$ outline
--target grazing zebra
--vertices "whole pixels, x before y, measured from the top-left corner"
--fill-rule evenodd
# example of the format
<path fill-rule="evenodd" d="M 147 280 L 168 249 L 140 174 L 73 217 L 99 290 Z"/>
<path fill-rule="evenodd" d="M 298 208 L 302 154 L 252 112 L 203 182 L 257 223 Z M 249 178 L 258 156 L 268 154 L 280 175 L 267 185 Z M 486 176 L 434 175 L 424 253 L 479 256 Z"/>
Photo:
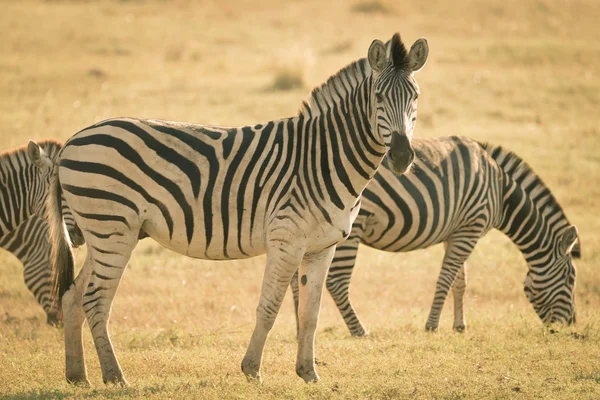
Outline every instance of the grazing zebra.
<path fill-rule="evenodd" d="M 24 282 L 46 313 L 48 324 L 54 325 L 58 323 L 57 312 L 51 296 L 51 279 L 50 248 L 48 230 L 48 225 L 42 217 L 44 212 L 46 199 L 50 181 L 49 171 L 41 174 L 39 169 L 29 156 L 24 146 L 0 155 L 0 247 L 14 254 L 24 266 Z M 59 141 L 48 140 L 39 143 L 35 148 L 45 153 L 48 160 L 54 160 L 62 145 Z M 81 239 L 68 208 L 63 208 L 63 215 L 74 245 L 79 245 Z"/>
<path fill-rule="evenodd" d="M 479 239 L 494 228 L 503 232 L 519 247 L 527 262 L 529 270 L 525 280 L 525 293 L 542 321 L 571 323 L 575 321 L 575 269 L 572 259 L 580 257 L 580 248 L 576 226 L 570 224 L 557 201 L 542 181 L 520 157 L 501 147 L 478 143 L 465 137 L 441 137 L 437 138 L 418 138 L 413 141 L 416 158 L 411 172 L 398 177 L 388 168 L 381 168 L 364 192 L 361 209 L 347 240 L 338 246 L 327 278 L 326 285 L 353 336 L 361 336 L 366 332 L 352 307 L 349 298 L 349 287 L 359 243 L 387 252 L 405 252 L 425 248 L 443 242 L 445 246 L 445 255 L 426 329 L 437 330 L 440 315 L 447 293 L 452 285 L 454 296 L 454 330 L 463 331 L 466 325 L 463 314 L 463 298 L 466 286 L 466 261 Z M 291 282 L 297 304 L 297 275 Z"/>
<path fill-rule="evenodd" d="M 41 218 L 49 185 L 49 179 L 40 175 L 35 164 L 31 161 L 25 148 L 22 147 L 0 154 L 0 247 L 11 252 L 20 260 L 24 267 L 25 284 L 45 311 L 47 315 L 47 322 L 51 324 L 56 323 L 56 309 L 52 307 L 52 300 L 50 290 L 50 270 L 47 225 Z M 60 149 L 60 143 L 53 141 L 44 141 L 39 144 L 40 149 L 46 153 L 49 158 L 54 158 Z"/>
<path fill-rule="evenodd" d="M 367 57 L 344 68 L 313 92 L 297 116 L 239 128 L 226 128 L 175 122 L 123 118 L 104 121 L 80 131 L 65 143 L 54 170 L 49 205 L 57 293 L 62 300 L 66 357 L 66 379 L 71 382 L 88 382 L 82 343 L 82 324 L 87 318 L 99 357 L 104 381 L 127 384 L 110 340 L 107 328 L 111 306 L 120 279 L 140 236 L 147 235 L 169 249 L 195 258 L 219 260 L 242 259 L 267 253 L 267 263 L 257 311 L 256 325 L 241 367 L 247 377 L 259 379 L 263 348 L 293 274 L 299 267 L 302 285 L 299 290 L 299 346 L 295 371 L 306 381 L 316 381 L 313 347 L 323 285 L 336 245 L 348 235 L 360 208 L 361 193 L 375 173 L 386 153 L 390 149 L 390 168 L 399 173 L 407 171 L 414 157 L 411 142 L 419 90 L 413 74 L 422 68 L 428 56 L 427 41 L 418 39 L 408 52 L 397 33 L 393 38 L 389 57 L 383 43 L 377 39 L 371 44 Z M 83 233 L 88 252 L 85 264 L 75 280 L 70 250 L 59 225 L 61 192 Z"/>

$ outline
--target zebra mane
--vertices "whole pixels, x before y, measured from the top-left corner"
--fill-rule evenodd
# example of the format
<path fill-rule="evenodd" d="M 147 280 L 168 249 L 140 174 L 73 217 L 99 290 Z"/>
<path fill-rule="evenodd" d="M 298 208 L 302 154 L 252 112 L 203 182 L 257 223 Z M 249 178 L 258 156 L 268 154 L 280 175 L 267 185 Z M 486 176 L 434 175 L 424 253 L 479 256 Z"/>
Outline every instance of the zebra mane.
<path fill-rule="evenodd" d="M 496 146 L 488 143 L 479 143 L 483 148 L 496 162 L 506 174 L 518 184 L 522 188 L 527 188 L 526 192 L 529 194 L 534 191 L 539 192 L 532 201 L 536 208 L 541 214 L 558 213 L 567 226 L 571 225 L 562 208 L 553 194 L 543 181 L 523 159 L 513 152 L 500 146 Z"/>
<path fill-rule="evenodd" d="M 0 166 L 13 165 L 24 165 L 18 160 L 25 160 L 25 166 L 33 162 L 29 157 L 27 148 L 27 144 L 14 149 L 8 150 L 0 153 Z M 51 160 L 54 160 L 62 147 L 63 143 L 57 140 L 50 139 L 48 140 L 43 140 L 36 143 L 44 150 Z M 16 163 L 12 162 L 16 160 Z"/>
<path fill-rule="evenodd" d="M 362 58 L 343 68 L 331 77 L 323 84 L 314 88 L 311 93 L 308 100 L 304 101 L 299 111 L 298 115 L 307 117 L 320 115 L 330 108 L 334 105 L 344 102 L 347 94 L 371 74 L 371 69 L 366 58 Z"/>

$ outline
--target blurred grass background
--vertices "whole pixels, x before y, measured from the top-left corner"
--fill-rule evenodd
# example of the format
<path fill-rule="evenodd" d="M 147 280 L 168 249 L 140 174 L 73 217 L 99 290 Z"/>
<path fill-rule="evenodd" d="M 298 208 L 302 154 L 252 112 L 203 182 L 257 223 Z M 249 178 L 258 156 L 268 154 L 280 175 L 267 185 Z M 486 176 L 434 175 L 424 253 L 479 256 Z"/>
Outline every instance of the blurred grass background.
<path fill-rule="evenodd" d="M 0 398 L 199 398 L 519 398 L 598 398 L 600 391 L 600 272 L 600 175 L 600 129 L 598 124 L 600 47 L 598 28 L 600 6 L 595 0 L 457 1 L 402 2 L 381 0 L 321 1 L 58 1 L 0 1 L 0 144 L 3 150 L 22 145 L 30 139 L 67 138 L 88 125 L 109 117 L 134 116 L 226 125 L 252 124 L 295 114 L 311 88 L 353 60 L 364 57 L 373 38 L 386 40 L 398 30 L 409 47 L 418 37 L 427 37 L 430 48 L 429 62 L 416 77 L 421 87 L 417 136 L 462 135 L 506 146 L 524 158 L 550 187 L 581 235 L 583 259 L 577 263 L 578 326 L 552 335 L 545 331 L 522 292 L 526 263 L 511 242 L 496 231 L 482 240 L 469 260 L 469 282 L 466 301 L 467 334 L 452 333 L 452 298 L 448 299 L 437 334 L 423 332 L 443 254 L 442 247 L 397 256 L 362 248 L 353 280 L 351 299 L 372 335 L 364 339 L 351 339 L 330 297 L 325 294 L 317 338 L 320 384 L 306 386 L 295 374 L 295 326 L 289 294 L 265 349 L 262 386 L 247 383 L 238 369 L 252 330 L 265 258 L 221 263 L 189 259 L 165 250 L 149 239 L 140 243 L 116 297 L 110 327 L 117 354 L 132 386 L 126 389 L 102 385 L 97 358 L 89 332 L 85 332 L 88 366 L 94 389 L 73 388 L 64 383 L 62 331 L 45 326 L 45 316 L 23 284 L 21 265 L 7 252 L 0 253 Z"/>

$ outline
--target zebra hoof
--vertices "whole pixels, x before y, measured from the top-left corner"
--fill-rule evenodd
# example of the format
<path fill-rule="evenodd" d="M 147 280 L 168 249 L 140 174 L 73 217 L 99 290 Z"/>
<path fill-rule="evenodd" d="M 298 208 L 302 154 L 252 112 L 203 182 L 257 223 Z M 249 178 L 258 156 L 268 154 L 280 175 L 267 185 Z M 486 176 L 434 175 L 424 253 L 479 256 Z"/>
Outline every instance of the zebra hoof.
<path fill-rule="evenodd" d="M 47 324 L 53 327 L 58 327 L 61 321 L 58 317 L 57 313 L 48 313 L 47 316 Z"/>
<path fill-rule="evenodd" d="M 356 337 L 363 337 L 369 335 L 370 332 L 367 330 L 361 327 L 360 329 L 357 329 L 353 331 L 351 331 L 351 336 Z"/>
<path fill-rule="evenodd" d="M 453 327 L 454 331 L 458 332 L 459 333 L 464 333 L 466 329 L 466 326 L 462 324 Z"/>
<path fill-rule="evenodd" d="M 310 367 L 308 368 L 300 366 L 299 365 L 296 369 L 296 371 L 297 375 L 303 379 L 306 383 L 315 383 L 319 381 L 319 377 L 315 369 Z"/>
<path fill-rule="evenodd" d="M 260 367 L 244 358 L 241 365 L 241 368 L 246 377 L 249 382 L 256 382 L 262 385 L 262 378 L 260 372 Z"/>
<path fill-rule="evenodd" d="M 428 332 L 437 332 L 438 327 L 439 326 L 428 323 L 427 322 L 425 329 Z"/>
<path fill-rule="evenodd" d="M 124 377 L 121 371 L 119 371 L 116 373 L 108 374 L 104 376 L 103 377 L 103 382 L 106 384 L 113 384 L 117 386 L 125 387 L 129 385 L 127 381 Z"/>
<path fill-rule="evenodd" d="M 66 379 L 68 383 L 73 385 L 75 386 L 88 387 L 92 386 L 86 375 L 74 375 L 72 376 L 66 376 Z"/>

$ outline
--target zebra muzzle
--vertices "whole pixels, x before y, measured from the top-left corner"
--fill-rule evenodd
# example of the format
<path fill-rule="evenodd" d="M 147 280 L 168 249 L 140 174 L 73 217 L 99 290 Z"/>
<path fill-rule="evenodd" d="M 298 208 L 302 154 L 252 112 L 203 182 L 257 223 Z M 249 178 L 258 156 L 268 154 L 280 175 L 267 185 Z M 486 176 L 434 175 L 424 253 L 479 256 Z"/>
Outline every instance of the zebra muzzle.
<path fill-rule="evenodd" d="M 405 173 L 410 167 L 414 159 L 415 154 L 407 135 L 394 132 L 392 136 L 390 148 L 388 155 L 389 159 L 389 167 L 394 173 L 401 174 Z"/>

